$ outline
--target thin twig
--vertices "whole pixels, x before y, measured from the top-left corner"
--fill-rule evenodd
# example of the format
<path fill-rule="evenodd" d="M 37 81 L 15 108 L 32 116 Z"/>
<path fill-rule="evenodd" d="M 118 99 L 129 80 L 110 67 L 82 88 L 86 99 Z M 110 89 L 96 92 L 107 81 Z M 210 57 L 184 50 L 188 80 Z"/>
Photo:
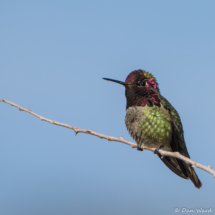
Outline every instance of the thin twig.
<path fill-rule="evenodd" d="M 138 145 L 134 143 L 126 140 L 121 136 L 120 138 L 109 136 L 95 132 L 90 129 L 82 129 L 63 123 L 58 122 L 53 120 L 48 119 L 37 114 L 32 111 L 33 110 L 23 108 L 18 105 L 8 101 L 4 100 L 0 100 L 0 102 L 3 102 L 11 105 L 18 108 L 20 111 L 24 111 L 29 113 L 37 117 L 43 121 L 49 122 L 49 123 L 68 128 L 74 130 L 74 131 L 76 135 L 79 133 L 85 133 L 99 137 L 103 139 L 107 139 L 109 141 L 114 141 L 123 143 L 129 145 L 133 148 L 136 148 L 137 146 Z M 211 174 L 215 177 L 215 172 L 210 165 L 206 166 L 192 160 L 182 155 L 178 152 L 172 152 L 166 151 L 159 149 L 159 153 L 160 153 L 162 157 L 168 156 L 177 158 L 184 161 L 189 164 L 193 167 L 196 167 L 206 171 Z M 154 152 L 156 148 L 152 148 L 142 147 L 142 149 L 148 150 Z"/>

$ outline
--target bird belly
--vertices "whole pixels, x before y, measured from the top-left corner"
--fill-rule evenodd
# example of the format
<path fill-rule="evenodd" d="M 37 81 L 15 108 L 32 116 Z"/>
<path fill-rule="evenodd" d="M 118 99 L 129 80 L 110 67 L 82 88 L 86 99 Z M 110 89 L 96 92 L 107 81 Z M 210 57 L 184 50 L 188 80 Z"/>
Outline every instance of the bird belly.
<path fill-rule="evenodd" d="M 163 149 L 169 151 L 171 151 L 170 141 L 171 141 L 172 136 L 171 119 L 169 115 L 165 110 L 160 107 L 154 105 L 154 106 L 150 107 L 146 105 L 147 106 L 141 107 L 131 107 L 127 109 L 125 121 L 127 129 L 132 137 L 134 138 L 138 145 L 139 146 L 145 146 L 151 148 L 156 148 L 161 145 L 164 145 Z"/>

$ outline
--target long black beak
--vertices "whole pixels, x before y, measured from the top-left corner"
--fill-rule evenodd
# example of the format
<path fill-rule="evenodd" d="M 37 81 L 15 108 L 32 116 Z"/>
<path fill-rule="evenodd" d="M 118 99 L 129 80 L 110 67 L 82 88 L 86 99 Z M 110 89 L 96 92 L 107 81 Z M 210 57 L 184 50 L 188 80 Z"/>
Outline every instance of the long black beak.
<path fill-rule="evenodd" d="M 106 78 L 102 78 L 105 80 L 114 82 L 120 84 L 124 86 L 129 85 L 128 83 L 122 82 L 117 80 Z"/>

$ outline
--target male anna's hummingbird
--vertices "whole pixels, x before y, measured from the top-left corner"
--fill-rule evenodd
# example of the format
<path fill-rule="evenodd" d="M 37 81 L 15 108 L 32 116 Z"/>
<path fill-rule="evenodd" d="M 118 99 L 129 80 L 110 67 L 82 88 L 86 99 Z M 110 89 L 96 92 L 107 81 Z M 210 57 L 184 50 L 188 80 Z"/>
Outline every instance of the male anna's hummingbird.
<path fill-rule="evenodd" d="M 153 75 L 143 70 L 135 70 L 129 74 L 125 81 L 125 82 L 104 78 L 106 80 L 115 82 L 125 86 L 125 93 L 127 101 L 125 122 L 127 129 L 132 137 L 134 138 L 137 143 L 137 150 L 144 150 L 140 147 L 145 146 L 151 148 L 157 148 L 156 152 L 165 165 L 177 175 L 185 179 L 190 179 L 194 183 L 195 187 L 200 188 L 202 184 L 194 170 L 190 165 L 179 159 L 167 156 L 162 158 L 158 151 L 161 146 L 163 150 L 176 152 L 177 151 L 190 159 L 184 139 L 182 124 L 179 115 L 172 105 L 160 94 L 157 81 Z"/>

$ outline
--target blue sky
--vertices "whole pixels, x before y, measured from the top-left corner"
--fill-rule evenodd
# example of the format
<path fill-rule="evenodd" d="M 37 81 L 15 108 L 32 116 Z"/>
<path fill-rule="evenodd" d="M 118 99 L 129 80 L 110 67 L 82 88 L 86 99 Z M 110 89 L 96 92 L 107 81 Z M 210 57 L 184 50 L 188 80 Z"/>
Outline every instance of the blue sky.
<path fill-rule="evenodd" d="M 183 0 L 179 1 L 93 1 L 0 1 L 0 39 L 1 43 L 0 54 L 0 99 L 6 99 L 50 119 L 117 137 L 121 135 L 129 141 L 133 141 L 126 129 L 124 121 L 126 101 L 123 86 L 101 80 L 105 77 L 124 81 L 130 72 L 137 69 L 144 69 L 150 72 L 157 78 L 162 95 L 166 97 L 178 111 L 182 119 L 188 151 L 192 159 L 206 165 L 215 167 L 214 96 L 215 60 L 215 24 L 214 1 Z M 125 215 L 154 214 L 174 214 L 174 208 L 215 208 L 214 179 L 210 174 L 198 169 L 195 170 L 204 185 L 200 190 L 196 189 L 191 182 L 180 178 L 174 174 L 152 153 L 148 151 L 141 152 L 121 143 L 111 142 L 85 134 L 74 135 L 74 132 L 68 129 L 52 125 L 6 104 L 0 102 L 1 122 L 0 166 L 0 214 L 32 215 L 87 214 L 121 214 Z"/>

